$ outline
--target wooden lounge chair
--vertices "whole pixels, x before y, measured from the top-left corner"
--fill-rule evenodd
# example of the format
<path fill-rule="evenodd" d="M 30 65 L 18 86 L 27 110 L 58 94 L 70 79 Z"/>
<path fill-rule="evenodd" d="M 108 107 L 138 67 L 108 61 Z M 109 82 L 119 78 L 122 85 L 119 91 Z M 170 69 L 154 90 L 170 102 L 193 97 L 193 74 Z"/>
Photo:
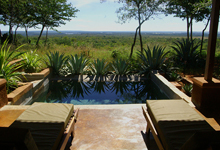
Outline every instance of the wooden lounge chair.
<path fill-rule="evenodd" d="M 147 126 L 146 131 L 147 135 L 151 131 L 159 149 L 162 150 L 167 149 L 165 150 L 184 149 L 202 149 L 210 147 L 213 143 L 219 145 L 219 133 L 215 132 L 213 128 L 192 108 L 183 100 L 146 100 L 147 109 L 142 106 L 144 116 L 147 122 Z M 212 138 L 215 134 L 216 140 L 211 141 L 205 140 L 205 138 L 198 140 L 198 136 L 200 132 L 204 132 L 203 136 L 204 135 L 208 135 Z"/>
<path fill-rule="evenodd" d="M 28 129 L 30 132 L 32 137 L 33 137 L 35 144 L 36 142 L 37 149 L 41 150 L 46 149 L 44 150 L 57 149 L 65 149 L 65 147 L 70 137 L 74 138 L 74 125 L 77 119 L 78 113 L 78 109 L 74 112 L 74 108 L 73 104 L 48 103 L 34 103 L 23 112 L 8 128 L 8 130 L 15 130 L 15 128 L 18 130 L 23 130 Z M 1 139 L 0 143 L 5 141 Z"/>

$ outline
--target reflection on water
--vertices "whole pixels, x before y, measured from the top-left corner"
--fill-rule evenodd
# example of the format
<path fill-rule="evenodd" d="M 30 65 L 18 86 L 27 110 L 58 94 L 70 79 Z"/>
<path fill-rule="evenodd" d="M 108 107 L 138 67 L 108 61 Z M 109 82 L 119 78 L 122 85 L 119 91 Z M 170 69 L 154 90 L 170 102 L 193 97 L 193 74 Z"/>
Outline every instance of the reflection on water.
<path fill-rule="evenodd" d="M 50 81 L 48 90 L 40 95 L 35 101 L 41 102 L 54 103 L 72 103 L 76 105 L 93 104 L 122 104 L 141 103 L 145 103 L 147 99 L 167 99 L 164 93 L 160 91 L 160 90 L 151 80 L 147 80 L 143 82 L 94 82 L 96 81 L 90 82 L 78 82 L 73 80 L 67 81 L 54 80 Z"/>

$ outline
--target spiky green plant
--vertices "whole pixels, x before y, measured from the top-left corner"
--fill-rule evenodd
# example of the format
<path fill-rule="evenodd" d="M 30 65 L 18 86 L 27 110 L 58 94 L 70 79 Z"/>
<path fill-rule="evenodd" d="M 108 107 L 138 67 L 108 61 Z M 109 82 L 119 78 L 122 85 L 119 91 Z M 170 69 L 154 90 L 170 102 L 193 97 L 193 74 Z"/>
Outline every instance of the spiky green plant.
<path fill-rule="evenodd" d="M 114 72 L 113 73 L 117 75 L 125 75 L 129 73 L 128 68 L 129 65 L 128 64 L 125 60 L 119 59 L 115 60 L 112 64 L 112 68 L 114 69 Z"/>
<path fill-rule="evenodd" d="M 47 52 L 46 55 L 47 56 L 45 60 L 43 61 L 46 63 L 47 67 L 51 68 L 52 70 L 53 75 L 60 75 L 60 72 L 63 66 L 64 67 L 66 65 L 68 58 L 68 57 L 64 55 L 64 53 L 61 54 L 57 51 L 53 52 Z"/>
<path fill-rule="evenodd" d="M 11 61 L 18 58 L 18 57 L 23 54 L 19 52 L 15 54 L 15 53 L 21 46 L 17 48 L 16 49 L 16 50 L 10 52 L 10 45 L 8 48 L 8 41 L 6 40 L 3 44 L 0 51 L 0 78 L 4 78 L 7 82 L 6 84 L 7 92 L 10 93 L 10 91 L 18 86 L 18 81 L 20 81 L 19 75 L 22 73 L 18 72 L 14 72 L 18 69 L 22 67 L 22 64 L 20 62 L 14 63 L 13 64 L 9 62 Z"/>
<path fill-rule="evenodd" d="M 173 56 L 174 54 L 174 60 L 176 65 L 183 68 L 184 71 L 183 71 L 185 74 L 185 70 L 188 69 L 189 69 L 196 65 L 199 60 L 199 51 L 197 51 L 197 49 L 200 45 L 200 43 L 195 41 L 195 40 L 182 39 L 172 43 L 175 45 L 170 47 L 174 50 Z"/>
<path fill-rule="evenodd" d="M 68 67 L 70 71 L 70 73 L 74 75 L 78 75 L 82 74 L 86 72 L 88 67 L 89 61 L 87 58 L 83 58 L 82 54 L 80 57 L 76 54 L 74 55 L 76 56 L 70 55 L 70 56 L 68 60 Z"/>
<path fill-rule="evenodd" d="M 140 50 L 137 54 L 138 56 L 138 57 L 141 61 L 142 63 L 140 64 L 142 69 L 143 70 L 139 73 L 145 73 L 145 74 L 152 70 L 159 70 L 164 62 L 166 58 L 166 55 L 170 52 L 165 52 L 165 47 L 164 47 L 157 45 L 158 46 L 154 46 L 152 50 L 151 50 L 148 45 L 147 47 L 147 51 L 145 48 L 143 53 L 142 54 Z"/>
<path fill-rule="evenodd" d="M 181 76 L 175 71 L 171 71 L 168 75 L 169 81 L 179 81 L 181 78 Z"/>
<path fill-rule="evenodd" d="M 36 49 L 35 51 L 27 52 L 21 55 L 22 59 L 23 59 L 22 64 L 23 62 L 23 68 L 26 73 L 30 73 L 37 72 L 40 70 L 41 62 L 40 63 L 41 59 L 37 53 L 36 55 Z"/>
<path fill-rule="evenodd" d="M 193 85 L 191 84 L 185 84 L 182 88 L 184 91 L 186 95 L 191 96 L 192 91 L 193 89 Z"/>
<path fill-rule="evenodd" d="M 101 62 L 98 58 L 96 61 L 95 59 L 93 63 L 91 63 L 90 68 L 91 73 L 94 75 L 106 75 L 108 71 L 109 67 L 108 63 L 106 63 L 108 62 L 104 60 L 106 59 L 102 59 Z"/>

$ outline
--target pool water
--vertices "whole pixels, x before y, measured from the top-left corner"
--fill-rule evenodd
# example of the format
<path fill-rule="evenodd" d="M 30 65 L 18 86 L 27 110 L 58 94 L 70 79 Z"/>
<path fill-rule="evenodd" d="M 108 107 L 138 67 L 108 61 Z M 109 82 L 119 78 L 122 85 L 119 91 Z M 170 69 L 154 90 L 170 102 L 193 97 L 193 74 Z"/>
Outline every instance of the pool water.
<path fill-rule="evenodd" d="M 96 81 L 90 82 L 78 82 L 73 80 L 67 81 L 55 80 L 49 81 L 49 87 L 43 92 L 31 101 L 29 104 L 31 104 L 34 102 L 58 103 L 71 103 L 75 105 L 81 105 L 104 104 L 129 104 L 146 103 L 146 99 L 168 99 L 166 95 L 150 80 L 147 80 L 143 82 L 94 82 Z"/>

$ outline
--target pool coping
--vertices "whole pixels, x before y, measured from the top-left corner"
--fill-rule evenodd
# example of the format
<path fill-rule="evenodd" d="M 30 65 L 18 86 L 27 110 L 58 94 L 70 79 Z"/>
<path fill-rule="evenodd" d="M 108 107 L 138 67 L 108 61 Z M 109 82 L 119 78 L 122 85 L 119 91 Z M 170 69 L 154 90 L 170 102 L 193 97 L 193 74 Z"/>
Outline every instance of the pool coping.
<path fill-rule="evenodd" d="M 177 87 L 166 79 L 165 77 L 158 73 L 158 71 L 153 71 L 150 73 L 151 79 L 152 81 L 166 94 L 168 98 L 173 99 L 182 99 L 186 101 L 190 106 L 195 107 L 193 103 L 191 101 L 191 97 L 188 96 L 177 88 Z"/>

